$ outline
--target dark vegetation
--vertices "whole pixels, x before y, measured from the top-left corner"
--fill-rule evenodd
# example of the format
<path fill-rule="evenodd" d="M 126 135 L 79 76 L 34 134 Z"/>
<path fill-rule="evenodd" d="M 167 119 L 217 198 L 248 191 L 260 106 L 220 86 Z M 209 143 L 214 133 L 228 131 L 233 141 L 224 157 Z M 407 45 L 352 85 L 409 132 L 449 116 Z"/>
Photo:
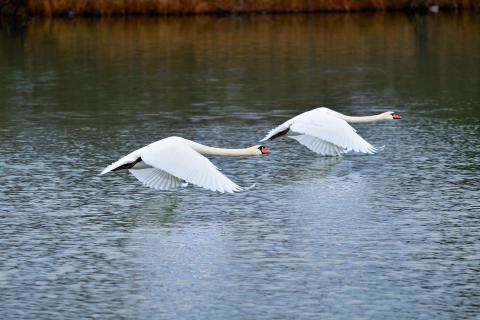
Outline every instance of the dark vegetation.
<path fill-rule="evenodd" d="M 465 10 L 480 9 L 480 0 L 337 0 L 0 0 L 0 14 L 5 15 L 22 17 L 33 16 L 65 16 L 88 15 L 92 16 L 133 15 L 167 15 L 190 14 L 222 14 L 255 13 L 285 13 L 308 12 L 343 12 L 366 11 L 384 11 L 403 10 L 408 11 Z"/>

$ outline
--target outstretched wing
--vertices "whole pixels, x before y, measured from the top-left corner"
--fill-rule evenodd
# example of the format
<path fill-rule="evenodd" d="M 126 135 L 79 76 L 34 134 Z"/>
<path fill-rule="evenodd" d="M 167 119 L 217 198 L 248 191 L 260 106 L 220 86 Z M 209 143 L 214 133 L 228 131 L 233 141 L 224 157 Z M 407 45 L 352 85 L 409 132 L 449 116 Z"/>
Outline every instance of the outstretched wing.
<path fill-rule="evenodd" d="M 287 134 L 289 130 L 289 126 L 291 125 L 291 120 L 290 120 L 286 122 L 269 131 L 269 133 L 261 140 L 259 141 L 262 142 L 268 140 L 272 140 L 283 135 Z"/>
<path fill-rule="evenodd" d="M 322 155 L 335 156 L 340 156 L 346 152 L 345 149 L 334 144 L 312 136 L 308 135 L 297 135 L 288 137 L 296 140 L 303 145 L 312 151 Z"/>
<path fill-rule="evenodd" d="M 315 112 L 307 112 L 293 119 L 290 129 L 291 130 L 298 133 L 314 137 L 338 147 L 345 152 L 352 151 L 366 153 L 370 154 L 376 152 L 376 149 L 359 135 L 356 132 L 354 128 L 349 125 L 346 121 L 321 110 L 312 110 Z M 307 147 L 314 142 L 308 141 L 307 142 L 305 137 L 295 139 Z M 317 151 L 313 150 L 316 152 L 321 153 Z"/>
<path fill-rule="evenodd" d="M 143 169 L 130 169 L 129 171 L 140 181 L 146 186 L 154 189 L 161 190 L 167 190 L 176 188 L 180 187 L 184 184 L 182 180 L 162 170 L 155 168 L 147 168 Z"/>
<path fill-rule="evenodd" d="M 242 189 L 224 175 L 205 157 L 194 150 L 179 139 L 165 139 L 141 149 L 141 158 L 146 164 L 163 171 L 179 179 L 198 186 L 214 191 L 233 193 Z M 135 175 L 137 173 L 131 172 Z"/>
<path fill-rule="evenodd" d="M 132 165 L 139 160 L 140 154 L 139 156 L 138 150 L 135 151 L 123 157 L 117 161 L 106 167 L 100 174 L 101 175 L 105 174 L 120 167 L 132 164 Z"/>

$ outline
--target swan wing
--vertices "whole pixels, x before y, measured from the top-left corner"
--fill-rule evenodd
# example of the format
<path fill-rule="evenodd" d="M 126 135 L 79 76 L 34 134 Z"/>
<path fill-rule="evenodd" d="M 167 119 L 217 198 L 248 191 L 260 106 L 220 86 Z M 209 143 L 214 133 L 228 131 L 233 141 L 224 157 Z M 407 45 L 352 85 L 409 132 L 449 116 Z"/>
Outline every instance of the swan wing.
<path fill-rule="evenodd" d="M 376 149 L 359 135 L 356 132 L 354 128 L 349 125 L 346 121 L 329 113 L 329 109 L 325 108 L 321 110 L 312 110 L 312 112 L 307 112 L 298 117 L 295 118 L 290 127 L 292 131 L 317 138 L 341 148 L 346 152 L 351 151 L 366 153 L 370 154 L 376 152 Z M 299 138 L 305 142 L 306 142 L 307 138 Z"/>
<path fill-rule="evenodd" d="M 233 193 L 242 189 L 224 175 L 205 157 L 194 150 L 180 139 L 165 139 L 144 148 L 141 153 L 141 157 L 144 162 L 151 166 L 175 177 L 180 180 L 214 191 Z M 135 175 L 139 172 L 131 172 Z M 157 185 L 156 181 L 153 185 Z"/>
<path fill-rule="evenodd" d="M 108 166 L 103 170 L 101 171 L 100 175 L 103 175 L 123 165 L 136 162 L 140 155 L 138 151 L 138 150 L 135 151 L 123 157 L 117 161 Z"/>
<path fill-rule="evenodd" d="M 341 118 L 343 115 L 330 109 L 323 107 L 318 108 L 308 111 L 304 112 L 288 120 L 282 124 L 269 131 L 267 135 L 259 142 L 262 142 L 268 140 L 272 140 L 280 136 L 287 134 L 292 124 L 297 121 L 297 119 L 317 117 L 321 117 L 325 114 L 329 114 L 329 115 L 334 117 Z"/>
<path fill-rule="evenodd" d="M 272 140 L 277 137 L 281 136 L 287 133 L 291 124 L 291 121 L 293 120 L 289 120 L 284 123 L 269 131 L 267 135 L 261 140 L 259 141 L 262 142 L 270 139 Z"/>
<path fill-rule="evenodd" d="M 334 144 L 315 137 L 308 135 L 297 135 L 288 137 L 297 141 L 312 151 L 322 155 L 335 156 L 339 156 L 345 153 L 345 149 Z"/>
<path fill-rule="evenodd" d="M 146 186 L 154 189 L 161 190 L 166 190 L 173 189 L 179 187 L 183 185 L 183 181 L 180 179 L 162 170 L 155 168 L 146 168 L 144 169 L 130 169 L 129 171 L 140 181 Z"/>

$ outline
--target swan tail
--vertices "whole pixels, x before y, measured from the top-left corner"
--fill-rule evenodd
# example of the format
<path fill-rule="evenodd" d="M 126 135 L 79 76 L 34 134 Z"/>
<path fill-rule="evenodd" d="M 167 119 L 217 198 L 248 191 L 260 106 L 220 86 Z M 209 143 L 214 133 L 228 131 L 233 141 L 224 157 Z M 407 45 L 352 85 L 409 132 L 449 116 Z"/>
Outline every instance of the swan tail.
<path fill-rule="evenodd" d="M 256 187 L 256 183 L 253 183 L 251 186 L 247 187 L 243 187 L 242 186 L 241 191 L 247 191 L 255 188 Z"/>

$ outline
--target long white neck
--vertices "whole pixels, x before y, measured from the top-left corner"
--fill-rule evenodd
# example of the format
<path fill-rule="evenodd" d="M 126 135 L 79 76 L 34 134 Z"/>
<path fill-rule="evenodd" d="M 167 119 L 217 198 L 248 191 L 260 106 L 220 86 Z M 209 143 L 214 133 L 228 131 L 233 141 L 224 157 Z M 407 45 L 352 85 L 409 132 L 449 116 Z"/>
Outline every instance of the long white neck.
<path fill-rule="evenodd" d="M 187 140 L 189 145 L 196 151 L 200 153 L 205 155 L 226 156 L 250 156 L 258 154 L 258 150 L 254 147 L 239 149 L 218 148 L 206 146 L 192 141 Z"/>
<path fill-rule="evenodd" d="M 350 116 L 342 115 L 342 118 L 346 121 L 350 123 L 359 123 L 374 122 L 378 121 L 389 120 L 389 116 L 384 113 L 381 114 L 380 114 L 369 116 Z"/>

